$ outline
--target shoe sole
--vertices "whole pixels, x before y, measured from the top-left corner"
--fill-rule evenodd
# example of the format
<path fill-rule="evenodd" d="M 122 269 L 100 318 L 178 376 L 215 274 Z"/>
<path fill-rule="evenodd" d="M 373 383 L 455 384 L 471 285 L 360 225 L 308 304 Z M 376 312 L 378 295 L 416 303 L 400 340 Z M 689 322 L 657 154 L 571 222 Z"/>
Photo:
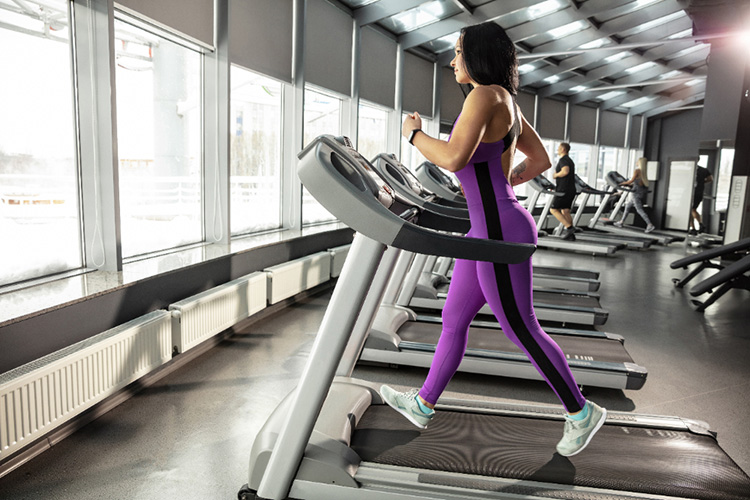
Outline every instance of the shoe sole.
<path fill-rule="evenodd" d="M 426 429 L 426 424 L 422 424 L 418 422 L 408 413 L 403 409 L 399 407 L 395 406 L 391 404 L 383 393 L 381 388 L 379 392 L 384 401 L 393 409 L 399 413 L 416 426 L 421 429 Z"/>
<path fill-rule="evenodd" d="M 560 455 L 566 457 L 570 457 L 575 455 L 583 451 L 587 446 L 590 442 L 594 436 L 603 425 L 606 422 L 607 412 L 606 408 L 602 408 L 602 416 L 592 432 L 591 432 L 586 440 L 582 446 L 576 451 L 566 455 L 560 453 Z"/>

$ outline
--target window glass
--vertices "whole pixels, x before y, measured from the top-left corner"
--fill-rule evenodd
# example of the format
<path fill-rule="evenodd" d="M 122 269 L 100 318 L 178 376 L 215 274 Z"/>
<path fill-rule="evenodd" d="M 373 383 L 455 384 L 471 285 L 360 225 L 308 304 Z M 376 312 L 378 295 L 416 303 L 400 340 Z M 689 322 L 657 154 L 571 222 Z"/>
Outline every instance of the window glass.
<path fill-rule="evenodd" d="M 387 152 L 388 118 L 389 111 L 384 108 L 366 103 L 361 102 L 359 106 L 358 135 L 358 151 L 364 157 L 370 160 L 379 154 Z"/>
<path fill-rule="evenodd" d="M 589 168 L 591 161 L 591 154 L 592 146 L 587 144 L 575 143 L 570 143 L 571 148 L 569 154 L 575 165 L 575 172 L 580 178 L 585 180 L 588 179 Z"/>
<path fill-rule="evenodd" d="M 202 142 L 201 53 L 116 19 L 115 26 L 116 50 L 117 127 L 118 141 L 122 253 L 125 258 L 202 241 Z"/>
<path fill-rule="evenodd" d="M 419 151 L 418 149 L 409 143 L 407 138 L 400 134 L 401 140 L 401 153 L 400 162 L 414 172 L 418 166 L 427 160 Z M 422 129 L 432 136 L 431 132 L 433 125 L 433 120 L 422 117 Z M 403 113 L 401 123 L 406 119 L 408 113 Z M 399 132 L 401 129 L 401 125 L 399 125 Z"/>
<path fill-rule="evenodd" d="M 569 154 L 575 165 L 575 173 L 585 182 L 589 185 L 589 178 L 590 172 L 596 166 L 591 164 L 593 146 L 588 144 L 578 143 L 570 143 L 571 148 Z M 587 203 L 587 205 L 596 205 L 597 203 L 595 197 L 589 196 Z"/>
<path fill-rule="evenodd" d="M 629 170 L 628 159 L 628 150 L 621 148 L 602 146 L 599 149 L 599 161 L 597 179 L 597 189 L 606 190 L 608 185 L 604 179 L 607 173 L 611 171 L 618 171 L 623 177 L 630 178 L 633 171 Z"/>
<path fill-rule="evenodd" d="M 719 171 L 718 178 L 716 182 L 716 201 L 715 210 L 723 212 L 727 210 L 728 206 L 728 202 L 731 185 L 735 149 L 730 148 L 725 148 L 720 150 L 719 161 Z"/>
<path fill-rule="evenodd" d="M 320 135 L 327 134 L 336 136 L 341 134 L 341 109 L 342 103 L 341 99 L 316 91 L 306 89 L 304 103 L 304 144 L 306 145 Z M 329 212 L 303 187 L 302 192 L 302 221 L 304 225 L 333 221 L 335 217 Z"/>
<path fill-rule="evenodd" d="M 281 153 L 282 85 L 276 81 L 236 66 L 231 66 L 230 156 L 230 214 L 232 234 L 246 233 L 278 228 L 281 226 Z"/>
<path fill-rule="evenodd" d="M 48 0 L 27 13 L 15 3 L 1 0 L 0 11 L 0 66 L 4 71 L 0 83 L 0 241 L 0 286 L 82 267 L 78 175 L 76 152 L 73 82 L 68 8 L 69 2 L 62 0 Z"/>

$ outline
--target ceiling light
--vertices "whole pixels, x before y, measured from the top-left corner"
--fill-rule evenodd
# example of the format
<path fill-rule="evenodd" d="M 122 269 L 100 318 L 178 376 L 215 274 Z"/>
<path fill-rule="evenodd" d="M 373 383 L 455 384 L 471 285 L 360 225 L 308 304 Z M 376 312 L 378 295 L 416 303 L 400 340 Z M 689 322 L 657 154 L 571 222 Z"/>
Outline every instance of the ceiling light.
<path fill-rule="evenodd" d="M 532 71 L 536 69 L 535 65 L 531 64 L 523 64 L 518 67 L 518 70 L 519 74 L 524 74 Z"/>
<path fill-rule="evenodd" d="M 687 17 L 687 15 L 684 10 L 680 10 L 680 11 L 649 21 L 640 25 L 636 29 L 627 31 L 628 35 L 630 35 L 643 32 L 669 22 L 680 18 Z"/>
<path fill-rule="evenodd" d="M 408 31 L 414 30 L 439 20 L 441 15 L 445 13 L 443 5 L 440 1 L 433 1 L 409 10 L 405 11 L 393 16 L 392 19 L 395 23 L 400 24 Z"/>
<path fill-rule="evenodd" d="M 553 38 L 558 39 L 583 30 L 588 26 L 584 21 L 579 20 L 553 29 L 548 31 L 548 32 Z"/>
<path fill-rule="evenodd" d="M 536 19 L 551 13 L 560 9 L 561 3 L 557 0 L 548 0 L 532 6 L 528 8 L 528 14 L 531 20 Z"/>
<path fill-rule="evenodd" d="M 653 96 L 645 96 L 628 102 L 623 104 L 622 105 L 622 106 L 628 108 L 632 108 L 651 101 L 655 99 L 655 97 Z"/>
<path fill-rule="evenodd" d="M 682 71 L 678 70 L 673 70 L 671 71 L 663 74 L 659 76 L 659 79 L 669 79 L 679 77 L 683 75 Z"/>
<path fill-rule="evenodd" d="M 570 91 L 575 92 L 579 92 L 583 91 L 587 89 L 587 87 L 582 85 L 578 85 L 576 86 L 571 88 Z"/>
<path fill-rule="evenodd" d="M 546 78 L 542 81 L 552 84 L 558 82 L 560 79 L 561 78 L 557 75 L 553 75 L 551 76 Z"/>
<path fill-rule="evenodd" d="M 692 28 L 690 28 L 676 33 L 666 38 L 668 39 L 673 39 L 684 38 L 692 35 Z"/>
<path fill-rule="evenodd" d="M 583 49 L 592 49 L 601 47 L 606 45 L 610 45 L 612 42 L 611 40 L 605 37 L 606 38 L 600 38 L 586 43 L 579 46 L 578 48 Z"/>
<path fill-rule="evenodd" d="M 629 74 L 632 74 L 640 72 L 650 68 L 656 66 L 656 63 L 649 61 L 626 69 L 625 71 Z"/>
<path fill-rule="evenodd" d="M 457 32 L 438 38 L 437 41 L 444 42 L 454 46 L 460 37 L 460 31 L 457 31 Z"/>
<path fill-rule="evenodd" d="M 599 96 L 598 97 L 599 100 L 604 101 L 608 100 L 615 97 L 619 96 L 625 93 L 626 92 L 621 90 L 617 90 L 615 91 L 611 91 L 606 93 Z"/>
<path fill-rule="evenodd" d="M 610 63 L 612 63 L 620 60 L 630 56 L 632 55 L 632 53 L 628 51 L 622 51 L 624 52 L 619 52 L 605 58 L 605 62 Z"/>

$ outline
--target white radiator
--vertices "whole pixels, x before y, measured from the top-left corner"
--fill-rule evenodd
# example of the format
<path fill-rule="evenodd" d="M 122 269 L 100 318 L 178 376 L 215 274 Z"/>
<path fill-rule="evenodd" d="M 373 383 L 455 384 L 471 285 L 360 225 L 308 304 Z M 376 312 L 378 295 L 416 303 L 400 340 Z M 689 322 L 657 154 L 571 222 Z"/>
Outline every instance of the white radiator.
<path fill-rule="evenodd" d="M 331 256 L 331 278 L 336 278 L 340 275 L 343 268 L 344 263 L 348 255 L 351 245 L 351 244 L 341 246 L 329 249 L 328 250 Z"/>
<path fill-rule="evenodd" d="M 181 353 L 186 351 L 265 308 L 267 300 L 266 293 L 266 272 L 255 272 L 170 305 L 169 309 L 172 314 L 172 339 L 174 348 Z"/>
<path fill-rule="evenodd" d="M 327 251 L 314 254 L 265 269 L 268 277 L 268 299 L 270 304 L 274 304 L 280 301 L 325 282 L 330 279 L 331 271 L 331 256 Z"/>
<path fill-rule="evenodd" d="M 0 461 L 19 450 L 171 359 L 171 332 L 170 313 L 161 309 L 141 317 L 0 375 Z"/>

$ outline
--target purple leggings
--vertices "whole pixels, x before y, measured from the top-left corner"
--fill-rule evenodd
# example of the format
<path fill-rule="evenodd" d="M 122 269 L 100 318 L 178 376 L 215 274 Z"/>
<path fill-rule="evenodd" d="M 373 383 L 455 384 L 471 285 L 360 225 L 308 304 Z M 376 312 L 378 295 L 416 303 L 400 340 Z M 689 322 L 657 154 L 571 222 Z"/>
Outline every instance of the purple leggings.
<path fill-rule="evenodd" d="M 569 413 L 574 413 L 582 409 L 585 402 L 567 363 L 566 357 L 559 347 L 540 326 L 533 310 L 532 267 L 530 259 L 520 264 L 500 264 L 462 260 L 457 259 L 442 316 L 443 328 L 426 381 L 420 391 L 420 396 L 429 403 L 435 403 L 457 370 L 466 350 L 469 325 L 482 306 L 487 302 L 502 328 L 504 334 L 528 356 L 531 362 L 555 392 Z M 536 233 L 533 218 L 515 199 L 495 199 L 493 204 L 497 207 L 495 215 L 485 213 L 480 203 L 472 205 L 471 198 L 467 192 L 472 229 L 467 236 L 522 242 L 536 243 Z M 502 226 L 500 237 L 495 233 Z"/>

